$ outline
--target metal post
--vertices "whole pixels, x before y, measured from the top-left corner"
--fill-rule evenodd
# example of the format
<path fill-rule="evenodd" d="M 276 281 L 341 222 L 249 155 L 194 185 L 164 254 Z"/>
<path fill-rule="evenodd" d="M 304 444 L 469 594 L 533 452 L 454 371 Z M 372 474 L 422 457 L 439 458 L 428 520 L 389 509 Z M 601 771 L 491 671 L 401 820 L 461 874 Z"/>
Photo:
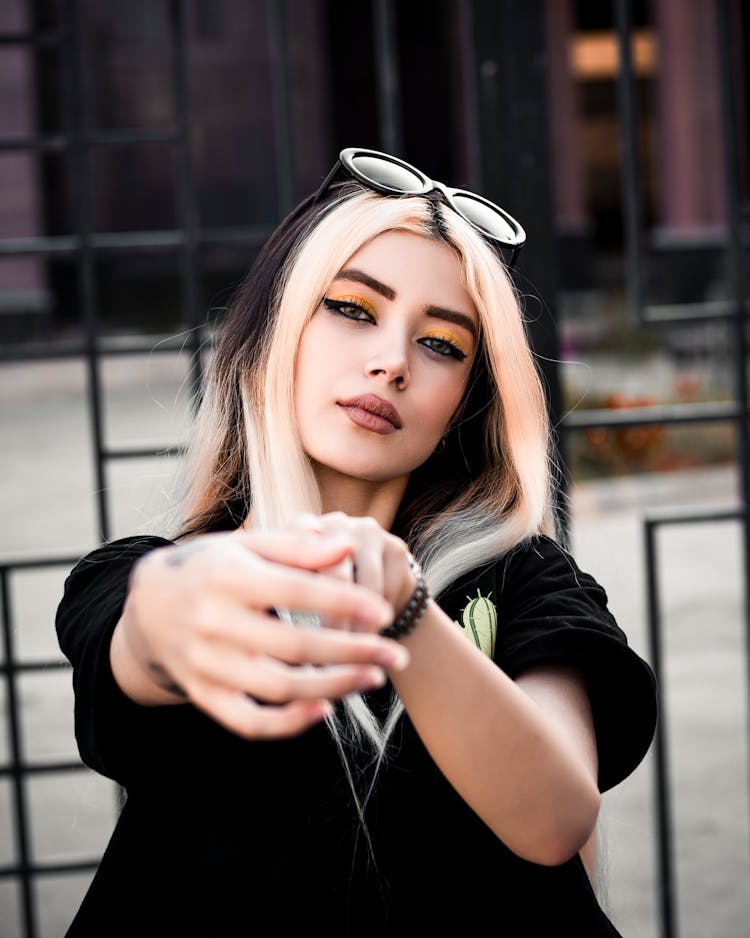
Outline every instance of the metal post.
<path fill-rule="evenodd" d="M 69 167 L 75 228 L 80 240 L 78 260 L 79 285 L 85 333 L 85 353 L 87 368 L 87 386 L 91 429 L 94 454 L 95 492 L 101 539 L 106 540 L 111 537 L 103 438 L 102 394 L 99 355 L 97 347 L 98 331 L 94 264 L 95 258 L 92 242 L 92 227 L 88 152 L 83 142 L 86 125 L 84 109 L 84 83 L 77 0 L 66 0 L 67 22 L 69 27 L 66 60 L 66 101 L 69 124 Z"/>
<path fill-rule="evenodd" d="M 658 875 L 657 891 L 661 916 L 661 938 L 677 938 L 676 907 L 676 886 L 672 861 L 672 827 L 669 768 L 666 739 L 667 733 L 667 718 L 661 644 L 662 623 L 658 587 L 658 563 L 656 541 L 657 524 L 647 518 L 644 524 L 647 589 L 647 615 L 649 654 L 660 691 L 659 715 L 654 742 L 655 771 L 654 775 L 655 807 L 657 826 L 656 848 Z"/>
<path fill-rule="evenodd" d="M 0 570 L 0 602 L 2 609 L 2 624 L 6 661 L 7 714 L 11 749 L 11 762 L 10 771 L 15 804 L 15 829 L 19 863 L 23 922 L 26 938 L 37 938 L 36 912 L 31 883 L 31 863 L 28 815 L 22 765 L 22 751 L 19 702 L 16 678 L 13 627 L 9 590 L 8 569 L 3 566 Z"/>
<path fill-rule="evenodd" d="M 482 169 L 479 142 L 478 117 L 477 65 L 475 40 L 474 11 L 473 4 L 462 2 L 457 4 L 456 15 L 458 26 L 458 39 L 461 51 L 464 120 L 466 128 L 466 138 L 464 142 L 467 179 L 467 187 L 478 192 L 481 188 Z"/>
<path fill-rule="evenodd" d="M 625 241 L 625 275 L 628 318 L 632 327 L 640 325 L 643 300 L 642 255 L 641 235 L 642 225 L 642 198 L 639 168 L 639 139 L 637 110 L 634 95 L 634 78 L 631 47 L 631 35 L 632 21 L 630 0 L 614 0 L 613 9 L 618 38 L 619 66 L 617 80 L 617 96 L 620 130 L 620 168 Z"/>
<path fill-rule="evenodd" d="M 402 127 L 400 109 L 400 80 L 397 56 L 397 44 L 396 13 L 393 0 L 373 0 L 373 26 L 378 117 L 378 125 L 380 144 L 384 150 L 390 153 L 401 155 L 403 147 Z"/>
<path fill-rule="evenodd" d="M 540 0 L 519 4 L 509 0 L 472 0 L 473 40 L 475 49 L 479 144 L 482 177 L 479 192 L 503 206 L 521 221 L 528 235 L 514 278 L 524 298 L 529 335 L 547 396 L 551 424 L 556 429 L 562 421 L 562 395 L 558 370 L 559 344 L 555 307 L 558 285 L 558 263 L 551 184 L 546 53 L 545 4 Z M 568 538 L 565 526 L 566 480 L 563 476 L 558 487 L 558 503 L 561 511 L 561 539 Z M 559 464 L 565 467 L 564 440 L 557 440 Z M 533 283 L 524 278 L 524 270 L 534 270 Z"/>
<path fill-rule="evenodd" d="M 746 318 L 747 299 L 742 232 L 739 151 L 736 117 L 736 101 L 732 59 L 730 53 L 734 45 L 732 41 L 732 6 L 729 0 L 717 0 L 717 36 L 719 47 L 720 84 L 722 119 L 724 130 L 724 170 L 726 194 L 728 237 L 727 246 L 728 292 L 734 307 L 731 322 L 735 365 L 736 399 L 740 409 L 741 418 L 737 424 L 737 438 L 739 478 L 739 494 L 744 517 L 742 528 L 742 567 L 744 574 L 744 611 L 746 647 L 747 685 L 750 694 L 750 503 L 750 431 L 748 427 L 750 400 L 747 369 L 748 349 Z M 750 714 L 750 695 L 747 708 Z"/>
<path fill-rule="evenodd" d="M 276 148 L 278 199 L 279 216 L 284 217 L 295 205 L 293 161 L 292 157 L 293 147 L 290 111 L 290 92 L 288 76 L 288 63 L 284 25 L 284 0 L 267 0 L 265 5 L 271 58 L 271 65 L 273 122 Z"/>
<path fill-rule="evenodd" d="M 172 80 L 175 92 L 176 120 L 178 131 L 179 159 L 179 172 L 177 188 L 178 212 L 178 221 L 184 237 L 181 255 L 181 294 L 183 314 L 189 337 L 187 346 L 192 352 L 190 366 L 190 383 L 192 401 L 197 402 L 197 393 L 201 386 L 203 375 L 201 354 L 202 326 L 197 307 L 196 266 L 198 231 L 198 213 L 191 153 L 189 98 L 187 72 L 187 35 L 184 0 L 170 0 L 169 17 L 172 51 Z"/>

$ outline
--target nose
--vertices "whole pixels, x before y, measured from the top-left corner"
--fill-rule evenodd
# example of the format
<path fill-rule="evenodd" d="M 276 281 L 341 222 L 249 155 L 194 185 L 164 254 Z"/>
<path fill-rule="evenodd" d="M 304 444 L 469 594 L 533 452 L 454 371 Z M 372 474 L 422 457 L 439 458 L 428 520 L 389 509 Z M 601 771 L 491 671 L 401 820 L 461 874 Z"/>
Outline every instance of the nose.
<path fill-rule="evenodd" d="M 365 373 L 372 378 L 381 376 L 389 383 L 393 382 L 401 391 L 408 386 L 410 379 L 410 373 L 407 341 L 405 337 L 395 336 L 388 338 L 381 336 L 382 340 L 375 352 L 371 355 L 365 366 Z"/>

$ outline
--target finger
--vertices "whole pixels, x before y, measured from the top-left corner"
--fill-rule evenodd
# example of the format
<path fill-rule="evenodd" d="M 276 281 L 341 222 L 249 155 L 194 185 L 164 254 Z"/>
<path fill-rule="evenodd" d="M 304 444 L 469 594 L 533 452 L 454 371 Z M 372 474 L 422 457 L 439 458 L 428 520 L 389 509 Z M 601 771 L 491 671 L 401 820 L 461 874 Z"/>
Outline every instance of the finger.
<path fill-rule="evenodd" d="M 271 562 L 312 570 L 328 567 L 342 560 L 353 548 L 352 538 L 344 533 L 331 533 L 321 534 L 311 531 L 277 530 L 269 531 L 253 530 L 249 532 L 238 532 L 232 536 L 241 544 Z"/>
<path fill-rule="evenodd" d="M 192 661 L 194 667 L 200 669 L 202 656 L 212 644 L 224 644 L 239 654 L 263 654 L 293 664 L 374 664 L 388 669 L 399 670 L 408 664 L 408 651 L 396 641 L 373 634 L 357 634 L 326 629 L 303 629 L 264 614 L 242 611 L 228 605 L 223 608 L 217 607 L 211 619 L 202 623 L 200 629 L 201 641 Z"/>
<path fill-rule="evenodd" d="M 368 540 L 357 548 L 354 555 L 354 562 L 356 571 L 355 580 L 358 584 L 366 587 L 379 595 L 383 595 L 384 582 L 383 553 L 381 544 Z"/>
<path fill-rule="evenodd" d="M 355 582 L 377 594 L 382 595 L 384 580 L 384 573 L 382 563 L 382 555 L 377 544 L 367 543 L 360 546 L 354 556 L 354 574 Z M 347 625 L 350 630 L 355 632 L 370 631 L 370 626 L 357 620 L 350 620 Z"/>
<path fill-rule="evenodd" d="M 355 584 L 347 584 L 330 577 L 320 576 L 313 572 L 264 560 L 256 554 L 239 550 L 218 553 L 210 559 L 201 571 L 201 585 L 212 593 L 213 597 L 224 595 L 255 609 L 282 608 L 319 615 L 329 614 L 354 620 L 366 629 L 378 629 L 387 624 L 392 613 L 390 606 L 383 598 Z"/>
<path fill-rule="evenodd" d="M 239 585 L 248 602 L 256 608 L 280 607 L 320 615 L 332 615 L 351 620 L 367 629 L 383 628 L 389 623 L 393 615 L 392 607 L 379 595 L 357 584 L 343 582 L 331 577 L 317 575 L 305 570 L 292 570 L 273 563 L 265 564 L 252 582 L 244 581 Z"/>
<path fill-rule="evenodd" d="M 353 550 L 355 544 L 351 524 L 344 524 L 345 515 L 338 513 L 322 517 L 309 514 L 301 514 L 294 519 L 291 526 L 298 530 L 308 533 L 316 532 L 320 536 L 334 540 L 342 539 L 351 545 Z M 353 581 L 352 571 L 353 567 L 351 556 L 347 554 L 339 560 L 320 570 L 345 581 Z"/>
<path fill-rule="evenodd" d="M 342 560 L 328 568 L 320 569 L 320 573 L 338 580 L 345 583 L 354 583 L 354 564 L 351 556 L 347 555 Z M 322 615 L 320 620 L 322 627 L 327 628 L 349 631 L 352 629 L 352 621 L 350 618 L 335 614 Z"/>
<path fill-rule="evenodd" d="M 355 692 L 363 693 L 384 686 L 386 676 L 382 668 L 371 665 L 336 665 L 319 668 L 309 666 L 295 667 L 262 655 L 240 656 L 225 649 L 213 649 L 206 653 L 201 673 L 212 684 L 239 689 L 255 698 L 271 703 L 278 704 L 304 699 L 339 698 Z"/>
<path fill-rule="evenodd" d="M 310 513 L 301 513 L 293 518 L 289 526 L 291 529 L 317 533 L 322 533 L 323 527 L 320 517 Z"/>
<path fill-rule="evenodd" d="M 332 714 L 332 706 L 327 700 L 298 701 L 280 706 L 261 706 L 241 693 L 216 687 L 210 687 L 202 690 L 195 700 L 196 705 L 231 732 L 248 739 L 270 739 L 298 735 Z"/>
<path fill-rule="evenodd" d="M 350 562 L 353 561 L 351 577 L 354 581 L 368 588 L 378 595 L 383 595 L 384 576 L 383 565 L 384 531 L 374 518 L 350 518 L 338 511 L 320 518 L 318 522 L 326 533 L 344 534 L 349 532 L 354 539 L 354 548 L 351 555 L 332 568 L 326 568 L 323 572 L 327 575 L 336 575 L 343 570 L 345 574 L 349 572 Z M 358 622 L 344 621 L 339 617 L 329 623 L 332 626 L 358 629 Z"/>

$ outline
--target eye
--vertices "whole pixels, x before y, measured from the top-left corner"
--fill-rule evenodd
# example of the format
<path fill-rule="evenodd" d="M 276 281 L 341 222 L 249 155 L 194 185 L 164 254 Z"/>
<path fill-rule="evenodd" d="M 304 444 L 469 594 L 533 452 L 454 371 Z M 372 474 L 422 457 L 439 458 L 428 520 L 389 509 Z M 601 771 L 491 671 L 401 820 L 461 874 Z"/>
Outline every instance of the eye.
<path fill-rule="evenodd" d="M 420 343 L 434 353 L 442 357 L 452 357 L 459 361 L 464 361 L 468 355 L 449 339 L 438 336 L 427 336 L 419 340 Z"/>
<path fill-rule="evenodd" d="M 375 322 L 374 318 L 373 311 L 365 306 L 360 299 L 350 298 L 333 299 L 325 297 L 323 299 L 323 305 L 334 314 L 356 322 Z"/>

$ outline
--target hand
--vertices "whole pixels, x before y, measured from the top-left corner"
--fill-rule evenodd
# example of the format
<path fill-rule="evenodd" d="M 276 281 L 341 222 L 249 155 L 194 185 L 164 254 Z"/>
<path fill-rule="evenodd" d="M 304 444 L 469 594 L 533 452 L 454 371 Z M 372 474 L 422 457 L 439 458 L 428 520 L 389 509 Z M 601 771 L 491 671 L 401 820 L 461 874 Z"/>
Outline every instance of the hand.
<path fill-rule="evenodd" d="M 322 571 L 329 577 L 359 584 L 380 595 L 394 608 L 394 619 L 403 611 L 417 586 L 417 581 L 409 563 L 409 549 L 401 539 L 387 531 L 372 517 L 352 517 L 340 511 L 319 516 L 301 515 L 293 522 L 292 529 L 309 533 L 314 532 L 346 538 L 353 546 L 341 560 Z M 325 627 L 360 631 L 379 631 L 382 627 L 335 615 L 322 617 Z"/>
<path fill-rule="evenodd" d="M 353 549 L 348 539 L 287 531 L 252 531 L 201 536 L 180 546 L 155 549 L 135 565 L 123 614 L 113 636 L 111 651 L 112 669 L 122 689 L 140 703 L 176 702 L 175 694 L 182 695 L 230 730 L 248 738 L 286 736 L 298 733 L 330 713 L 329 699 L 377 687 L 386 680 L 383 670 L 404 667 L 409 657 L 398 644 L 371 634 L 345 634 L 327 629 L 302 629 L 277 619 L 268 611 L 276 606 L 347 619 L 360 631 L 375 632 L 389 622 L 394 612 L 388 603 L 364 586 L 315 573 L 341 562 Z M 323 668 L 297 667 L 315 664 Z"/>

